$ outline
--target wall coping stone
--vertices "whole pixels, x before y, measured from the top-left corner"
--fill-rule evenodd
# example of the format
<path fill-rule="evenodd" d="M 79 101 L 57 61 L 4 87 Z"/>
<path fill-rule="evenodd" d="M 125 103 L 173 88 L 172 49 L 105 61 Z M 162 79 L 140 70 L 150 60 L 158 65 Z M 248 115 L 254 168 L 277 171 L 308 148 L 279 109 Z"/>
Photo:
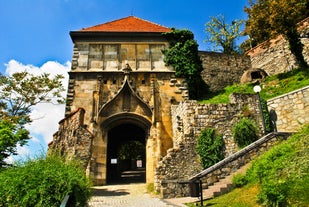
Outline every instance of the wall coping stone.
<path fill-rule="evenodd" d="M 302 88 L 295 90 L 285 94 L 278 96 L 275 97 L 267 100 L 267 102 L 269 102 L 273 101 L 277 99 L 284 98 L 282 97 L 288 96 L 295 93 L 308 89 L 309 89 L 309 85 L 307 86 L 306 86 Z"/>

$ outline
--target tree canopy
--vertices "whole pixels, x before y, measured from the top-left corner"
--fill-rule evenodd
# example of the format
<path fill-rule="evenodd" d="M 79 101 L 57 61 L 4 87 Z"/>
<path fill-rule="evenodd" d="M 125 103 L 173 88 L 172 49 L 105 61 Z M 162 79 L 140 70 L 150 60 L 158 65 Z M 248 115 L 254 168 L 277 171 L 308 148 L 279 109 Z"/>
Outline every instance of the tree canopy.
<path fill-rule="evenodd" d="M 240 37 L 241 33 L 240 29 L 244 22 L 244 20 L 235 20 L 230 23 L 232 24 L 227 23 L 224 16 L 220 14 L 221 15 L 215 16 L 217 17 L 212 16 L 210 21 L 209 21 L 205 24 L 205 28 L 206 36 L 205 42 L 213 43 L 215 46 L 215 48 L 220 47 L 222 48 L 222 52 L 228 54 L 239 53 L 239 51 L 235 41 L 236 40 Z"/>
<path fill-rule="evenodd" d="M 297 23 L 302 20 L 309 16 L 309 1 L 307 0 L 249 0 L 249 7 L 245 7 L 245 11 L 248 15 L 248 19 L 245 25 L 245 34 L 249 35 L 252 46 L 255 46 L 260 43 L 281 34 L 285 36 L 289 43 L 291 52 L 294 54 L 300 66 L 307 66 L 302 54 L 303 46 L 300 41 L 300 37 L 297 30 Z"/>
<path fill-rule="evenodd" d="M 12 76 L 7 76 L 0 74 L 0 148 L 0 168 L 4 166 L 5 164 L 4 160 L 11 155 L 16 154 L 16 148 L 18 144 L 22 146 L 26 144 L 29 138 L 29 132 L 23 127 L 32 121 L 30 117 L 31 108 L 39 103 L 51 103 L 55 102 L 63 104 L 64 100 L 60 93 L 64 91 L 61 81 L 64 77 L 58 74 L 52 79 L 49 74 L 44 73 L 36 76 L 26 72 L 19 72 L 11 75 Z"/>

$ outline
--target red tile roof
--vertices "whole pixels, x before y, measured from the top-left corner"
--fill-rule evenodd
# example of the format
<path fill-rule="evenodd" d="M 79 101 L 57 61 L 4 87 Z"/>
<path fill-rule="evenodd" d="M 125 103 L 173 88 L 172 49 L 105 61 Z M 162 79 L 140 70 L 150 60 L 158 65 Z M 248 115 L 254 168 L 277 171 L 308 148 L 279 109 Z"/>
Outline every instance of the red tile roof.
<path fill-rule="evenodd" d="M 172 30 L 166 27 L 153 23 L 149 21 L 138 18 L 134 16 L 130 16 L 124 18 L 105 23 L 90 27 L 81 29 L 80 31 L 83 32 L 154 32 L 156 33 L 171 32 Z"/>

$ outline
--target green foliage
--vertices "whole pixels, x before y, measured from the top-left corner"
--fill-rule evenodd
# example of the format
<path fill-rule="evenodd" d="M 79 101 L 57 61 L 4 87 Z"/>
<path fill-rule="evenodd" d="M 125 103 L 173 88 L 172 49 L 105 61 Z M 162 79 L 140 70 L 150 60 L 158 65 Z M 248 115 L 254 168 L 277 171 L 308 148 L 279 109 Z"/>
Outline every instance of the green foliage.
<path fill-rule="evenodd" d="M 247 172 L 246 177 L 251 182 L 257 182 L 260 184 L 261 188 L 258 198 L 260 203 L 269 206 L 307 206 L 309 203 L 309 197 L 308 195 L 309 185 L 308 181 L 309 177 L 308 173 L 309 169 L 309 152 L 308 148 L 309 130 L 309 125 L 307 125 L 298 133 L 292 136 L 290 139 L 283 143 L 274 147 L 254 162 Z"/>
<path fill-rule="evenodd" d="M 237 175 L 233 176 L 232 180 L 233 186 L 237 187 L 241 187 L 245 186 L 248 182 L 248 181 L 245 175 L 243 174 L 235 174 Z"/>
<path fill-rule="evenodd" d="M 1 172 L 0 173 L 0 206 L 6 207 L 21 206 L 26 206 L 39 207 L 44 206 L 53 207 L 58 207 L 66 194 L 70 193 L 76 202 L 72 205 L 82 207 L 87 205 L 87 202 L 91 195 L 90 184 L 89 180 L 86 177 L 83 169 L 81 168 L 79 163 L 75 161 L 65 162 L 64 158 L 55 155 L 51 155 L 46 158 L 43 157 L 26 161 L 26 162 L 15 167 L 11 167 Z"/>
<path fill-rule="evenodd" d="M 210 16 L 211 20 L 205 24 L 206 37 L 205 42 L 209 42 L 214 44 L 216 49 L 218 47 L 223 47 L 223 53 L 230 54 L 238 53 L 238 48 L 235 42 L 235 40 L 237 40 L 241 34 L 240 28 L 244 22 L 243 20 L 235 20 L 230 24 L 226 23 L 225 19 L 223 15 L 219 15 L 215 17 L 211 17 Z"/>
<path fill-rule="evenodd" d="M 291 52 L 295 55 L 298 62 L 301 67 L 306 67 L 308 66 L 304 59 L 302 54 L 303 46 L 300 40 L 300 37 L 297 30 L 297 23 L 302 20 L 309 16 L 309 4 L 308 0 L 258 0 L 254 1 L 249 1 L 250 7 L 245 8 L 245 10 L 248 14 L 248 19 L 246 23 L 245 33 L 250 36 L 250 40 L 252 45 L 254 46 L 264 41 L 277 36 L 277 35 L 281 34 L 285 36 L 289 42 Z"/>
<path fill-rule="evenodd" d="M 0 123 L 0 170 L 7 165 L 4 160 L 10 156 L 11 155 L 16 155 L 16 148 L 17 144 L 21 146 L 25 145 L 27 140 L 29 139 L 29 133 L 26 129 L 22 128 L 16 128 L 18 127 L 9 121 L 1 118 Z"/>
<path fill-rule="evenodd" d="M 131 159 L 141 159 L 145 157 L 145 147 L 141 142 L 137 141 L 131 141 L 121 145 L 121 146 L 118 152 L 118 158 L 122 160 Z"/>
<path fill-rule="evenodd" d="M 204 129 L 198 137 L 197 139 L 197 143 L 196 150 L 201 159 L 202 165 L 205 169 L 213 165 L 218 162 L 224 158 L 224 153 L 223 155 L 224 149 L 224 142 L 222 136 L 216 134 L 214 129 Z"/>
<path fill-rule="evenodd" d="M 219 207 L 223 206 L 236 207 L 254 207 L 262 205 L 265 206 L 271 206 L 302 207 L 309 206 L 309 198 L 308 194 L 309 190 L 309 152 L 308 148 L 309 142 L 309 125 L 305 125 L 300 131 L 294 134 L 287 140 L 280 143 L 267 152 L 266 152 L 254 161 L 246 173 L 245 178 L 241 175 L 238 179 L 240 184 L 244 181 L 248 181 L 248 184 L 240 188 L 235 188 L 232 192 L 216 198 L 204 201 L 204 206 L 208 206 Z M 196 206 L 192 204 L 188 206 Z M 260 204 L 257 203 L 258 200 Z"/>
<path fill-rule="evenodd" d="M 17 144 L 22 145 L 26 144 L 26 140 L 29 139 L 28 135 L 29 133 L 24 129 L 24 125 L 31 122 L 30 116 L 29 115 L 31 111 L 31 107 L 39 103 L 51 103 L 55 98 L 57 102 L 62 103 L 63 101 L 61 94 L 64 90 L 61 81 L 64 76 L 58 75 L 52 78 L 46 73 L 37 76 L 30 74 L 27 72 L 18 72 L 20 73 L 15 73 L 10 76 L 5 76 L 0 73 L 0 121 L 0 131 L 2 132 L 0 135 L 0 168 L 5 166 L 4 159 L 13 154 L 15 154 Z"/>
<path fill-rule="evenodd" d="M 258 132 L 257 126 L 254 120 L 244 117 L 239 122 L 234 125 L 232 129 L 232 133 L 234 140 L 237 144 L 238 146 L 242 148 L 250 144 L 258 139 L 257 131 Z"/>
<path fill-rule="evenodd" d="M 175 73 L 177 77 L 185 78 L 188 85 L 189 94 L 191 99 L 197 99 L 203 96 L 207 91 L 207 87 L 205 83 L 202 79 L 200 74 L 203 70 L 202 63 L 198 54 L 198 43 L 194 40 L 194 36 L 192 32 L 188 30 L 179 30 L 173 29 L 172 32 L 162 34 L 169 42 L 169 49 L 163 51 L 164 56 L 164 60 L 167 65 L 171 65 L 175 69 Z"/>
<path fill-rule="evenodd" d="M 262 84 L 262 90 L 260 93 L 262 100 L 267 100 L 275 97 L 292 91 L 309 85 L 309 74 L 308 70 L 304 71 L 295 69 L 286 73 L 279 74 L 274 76 L 268 77 L 266 79 Z M 229 103 L 229 96 L 233 93 L 254 94 L 253 88 L 253 84 L 233 84 L 235 85 L 228 86 L 222 91 L 214 93 L 209 93 L 204 100 L 199 100 L 200 103 L 208 103 L 212 104 L 223 103 Z"/>

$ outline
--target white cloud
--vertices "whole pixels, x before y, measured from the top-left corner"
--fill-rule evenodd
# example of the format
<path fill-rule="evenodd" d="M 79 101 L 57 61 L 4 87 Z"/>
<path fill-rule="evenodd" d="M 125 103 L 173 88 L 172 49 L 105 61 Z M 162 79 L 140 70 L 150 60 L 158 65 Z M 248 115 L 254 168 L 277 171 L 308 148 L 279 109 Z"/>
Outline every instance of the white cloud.
<path fill-rule="evenodd" d="M 64 117 L 65 105 L 58 105 L 43 103 L 37 105 L 32 108 L 31 117 L 34 121 L 26 127 L 30 131 L 30 135 L 33 137 L 31 140 L 37 143 L 40 139 L 36 136 L 40 136 L 44 138 L 45 143 L 41 144 L 46 144 L 52 141 L 52 136 L 58 129 L 58 122 Z M 64 65 L 54 61 L 49 61 L 45 63 L 40 67 L 28 64 L 29 65 L 25 65 L 15 60 L 10 60 L 8 64 L 6 64 L 6 74 L 10 75 L 16 72 L 26 71 L 32 74 L 38 75 L 44 73 L 49 73 L 52 77 L 57 74 L 61 74 L 65 77 L 63 83 L 64 88 L 67 88 L 68 80 L 68 72 L 71 67 L 71 63 L 67 61 Z M 64 92 L 63 95 L 65 97 L 66 92 Z M 25 149 L 19 149 L 20 151 Z"/>

